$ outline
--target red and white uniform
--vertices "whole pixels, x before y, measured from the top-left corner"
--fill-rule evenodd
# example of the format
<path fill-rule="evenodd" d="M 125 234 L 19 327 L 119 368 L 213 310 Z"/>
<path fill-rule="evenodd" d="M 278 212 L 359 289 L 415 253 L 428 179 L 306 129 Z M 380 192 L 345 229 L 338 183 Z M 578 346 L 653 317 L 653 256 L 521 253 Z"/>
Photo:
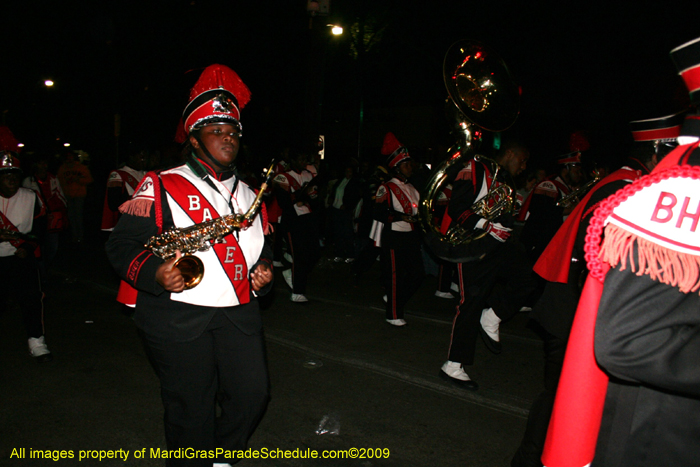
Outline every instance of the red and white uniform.
<path fill-rule="evenodd" d="M 293 201 L 295 201 L 293 194 L 300 190 L 314 178 L 313 174 L 307 170 L 303 170 L 301 173 L 291 170 L 290 171 L 280 174 L 275 177 L 274 181 L 279 187 L 292 194 Z M 311 213 L 311 208 L 309 204 L 305 202 L 301 205 L 295 202 L 294 205 L 294 209 L 299 216 Z M 308 195 L 312 198 L 318 195 L 315 187 Z"/>
<path fill-rule="evenodd" d="M 15 231 L 26 234 L 32 230 L 37 196 L 32 190 L 20 187 L 17 193 L 10 198 L 0 197 L 0 228 Z M 14 255 L 17 249 L 18 244 L 23 241 L 11 242 L 0 242 L 0 257 L 5 257 Z"/>
<path fill-rule="evenodd" d="M 197 252 L 193 254 L 202 260 L 206 272 L 201 283 L 193 288 L 170 296 L 171 300 L 200 306 L 227 307 L 250 302 L 250 287 L 248 277 L 250 270 L 260 257 L 264 242 L 262 222 L 254 222 L 252 226 L 238 233 L 238 239 L 232 233 L 225 237 L 223 243 L 217 244 L 205 252 Z M 239 181 L 232 195 L 235 177 L 221 182 L 213 178 L 209 178 L 217 188 L 216 192 L 185 165 L 159 173 L 160 180 L 166 193 L 166 200 L 175 226 L 181 228 L 187 227 L 230 214 L 244 214 L 253 203 L 256 195 L 245 183 Z M 131 201 L 153 201 L 156 195 L 152 175 L 147 175 Z M 229 199 L 234 210 L 229 205 Z"/>
<path fill-rule="evenodd" d="M 134 193 L 145 174 L 145 171 L 139 171 L 127 166 L 120 168 L 109 173 L 107 184 L 108 189 L 118 185 L 122 187 L 122 191 L 130 198 Z M 110 210 L 108 203 L 107 195 L 106 193 L 104 203 L 101 230 L 106 231 L 112 231 L 117 221 L 119 216 L 118 212 Z"/>

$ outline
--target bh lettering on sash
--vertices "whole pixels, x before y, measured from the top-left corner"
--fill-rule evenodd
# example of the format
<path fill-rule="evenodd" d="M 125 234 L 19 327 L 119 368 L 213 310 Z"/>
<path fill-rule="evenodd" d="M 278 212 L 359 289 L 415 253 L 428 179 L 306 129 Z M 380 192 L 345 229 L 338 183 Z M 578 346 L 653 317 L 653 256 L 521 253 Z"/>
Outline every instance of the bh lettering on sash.
<path fill-rule="evenodd" d="M 195 195 L 188 195 L 189 205 L 188 211 L 197 211 L 201 209 L 201 204 L 199 196 Z M 214 218 L 208 208 L 204 208 L 202 216 L 202 222 L 205 222 Z"/>
<path fill-rule="evenodd" d="M 664 224 L 672 221 L 676 218 L 675 227 L 680 229 L 685 219 L 691 219 L 690 231 L 695 232 L 700 220 L 700 202 L 694 203 L 695 212 L 688 212 L 691 202 L 691 198 L 687 196 L 683 198 L 682 206 L 678 212 L 674 212 L 674 209 L 679 203 L 677 196 L 672 193 L 666 192 L 661 192 L 657 201 L 655 208 L 651 217 L 652 221 Z"/>

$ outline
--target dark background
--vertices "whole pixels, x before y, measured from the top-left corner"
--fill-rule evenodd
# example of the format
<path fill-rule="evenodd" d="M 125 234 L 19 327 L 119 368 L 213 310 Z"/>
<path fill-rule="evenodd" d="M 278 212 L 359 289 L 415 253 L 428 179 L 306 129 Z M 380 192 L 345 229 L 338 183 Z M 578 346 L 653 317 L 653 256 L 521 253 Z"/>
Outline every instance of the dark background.
<path fill-rule="evenodd" d="M 58 152 L 65 141 L 91 155 L 91 165 L 114 166 L 135 146 L 174 151 L 173 136 L 190 88 L 206 65 L 223 62 L 237 72 L 252 91 L 252 100 L 241 114 L 248 157 L 262 161 L 276 154 L 282 145 L 296 143 L 318 133 L 326 134 L 328 161 L 351 157 L 376 158 L 384 133 L 392 130 L 414 155 L 429 163 L 438 161 L 452 141 L 444 114 L 445 89 L 442 76 L 442 60 L 451 43 L 466 38 L 481 41 L 499 52 L 522 88 L 521 114 L 508 134 L 523 140 L 530 146 L 535 164 L 568 152 L 568 136 L 572 130 L 586 130 L 597 155 L 615 160 L 629 144 L 628 121 L 665 115 L 688 108 L 687 92 L 669 56 L 669 50 L 700 35 L 700 8 L 696 2 L 608 2 L 498 2 L 390 0 L 331 0 L 331 16 L 310 18 L 304 0 L 236 1 L 172 0 L 133 2 L 103 1 L 79 2 L 3 2 L 1 13 L 4 23 L 0 105 L 3 121 L 30 152 Z M 377 33 L 358 59 L 352 52 L 352 25 Z M 333 22 L 345 26 L 345 35 L 333 38 L 325 25 Z M 364 107 L 364 125 L 358 139 L 359 96 Z M 57 82 L 52 89 L 42 85 L 47 77 Z M 115 117 L 120 118 L 120 137 L 115 137 Z"/>

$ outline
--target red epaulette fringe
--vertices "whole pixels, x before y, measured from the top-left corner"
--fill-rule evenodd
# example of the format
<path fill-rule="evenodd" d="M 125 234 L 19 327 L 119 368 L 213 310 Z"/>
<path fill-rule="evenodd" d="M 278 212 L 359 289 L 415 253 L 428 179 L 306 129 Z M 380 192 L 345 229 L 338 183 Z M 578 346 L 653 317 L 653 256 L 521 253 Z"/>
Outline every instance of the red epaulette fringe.
<path fill-rule="evenodd" d="M 132 199 L 123 203 L 119 208 L 119 212 L 123 214 L 127 214 L 139 217 L 149 217 L 150 213 L 150 210 L 153 205 L 154 201 L 147 199 Z"/>
<path fill-rule="evenodd" d="M 625 270 L 629 262 L 631 271 L 639 276 L 648 275 L 652 280 L 679 288 L 682 293 L 694 292 L 700 290 L 700 257 L 666 248 L 633 234 L 622 228 L 610 223 L 605 229 L 605 234 L 601 251 L 601 260 L 608 263 L 614 268 L 619 264 L 621 270 Z M 637 252 L 636 265 L 634 256 L 635 244 Z"/>

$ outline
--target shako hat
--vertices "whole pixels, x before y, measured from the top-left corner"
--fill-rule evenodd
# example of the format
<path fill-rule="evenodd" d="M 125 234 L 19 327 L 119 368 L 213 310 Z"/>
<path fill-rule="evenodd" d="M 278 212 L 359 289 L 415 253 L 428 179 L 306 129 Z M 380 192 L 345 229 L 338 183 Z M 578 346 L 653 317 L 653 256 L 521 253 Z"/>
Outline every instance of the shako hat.
<path fill-rule="evenodd" d="M 212 124 L 232 124 L 241 130 L 240 117 L 240 112 L 250 100 L 250 91 L 237 74 L 226 65 L 214 64 L 205 68 L 190 92 L 189 101 L 183 112 L 182 119 L 182 127 L 177 131 L 176 140 L 180 142 L 184 141 L 191 131 Z"/>
<path fill-rule="evenodd" d="M 557 157 L 557 164 L 562 165 L 566 165 L 581 164 L 581 152 L 577 150 L 566 154 L 561 155 Z"/>
<path fill-rule="evenodd" d="M 679 74 L 682 78 L 688 90 L 691 103 L 695 106 L 700 106 L 700 37 L 676 47 L 669 53 Z M 696 141 L 700 138 L 700 109 L 696 109 L 694 112 L 690 112 L 685 118 L 679 139 L 679 144 L 683 145 Z"/>
<path fill-rule="evenodd" d="M 670 56 L 687 87 L 690 95 L 690 99 L 694 106 L 700 105 L 700 37 L 677 47 L 670 52 Z"/>
<path fill-rule="evenodd" d="M 381 151 L 382 155 L 387 157 L 387 166 L 391 169 L 397 167 L 400 163 L 410 159 L 410 156 L 407 148 L 400 143 L 393 133 L 389 132 L 385 135 Z"/>
<path fill-rule="evenodd" d="M 630 121 L 630 128 L 635 142 L 651 142 L 661 140 L 668 140 L 677 138 L 680 135 L 685 115 L 685 111 L 674 114 L 658 118 Z"/>
<path fill-rule="evenodd" d="M 21 173 L 20 162 L 15 152 L 7 150 L 0 150 L 0 174 L 11 172 L 16 172 Z"/>

